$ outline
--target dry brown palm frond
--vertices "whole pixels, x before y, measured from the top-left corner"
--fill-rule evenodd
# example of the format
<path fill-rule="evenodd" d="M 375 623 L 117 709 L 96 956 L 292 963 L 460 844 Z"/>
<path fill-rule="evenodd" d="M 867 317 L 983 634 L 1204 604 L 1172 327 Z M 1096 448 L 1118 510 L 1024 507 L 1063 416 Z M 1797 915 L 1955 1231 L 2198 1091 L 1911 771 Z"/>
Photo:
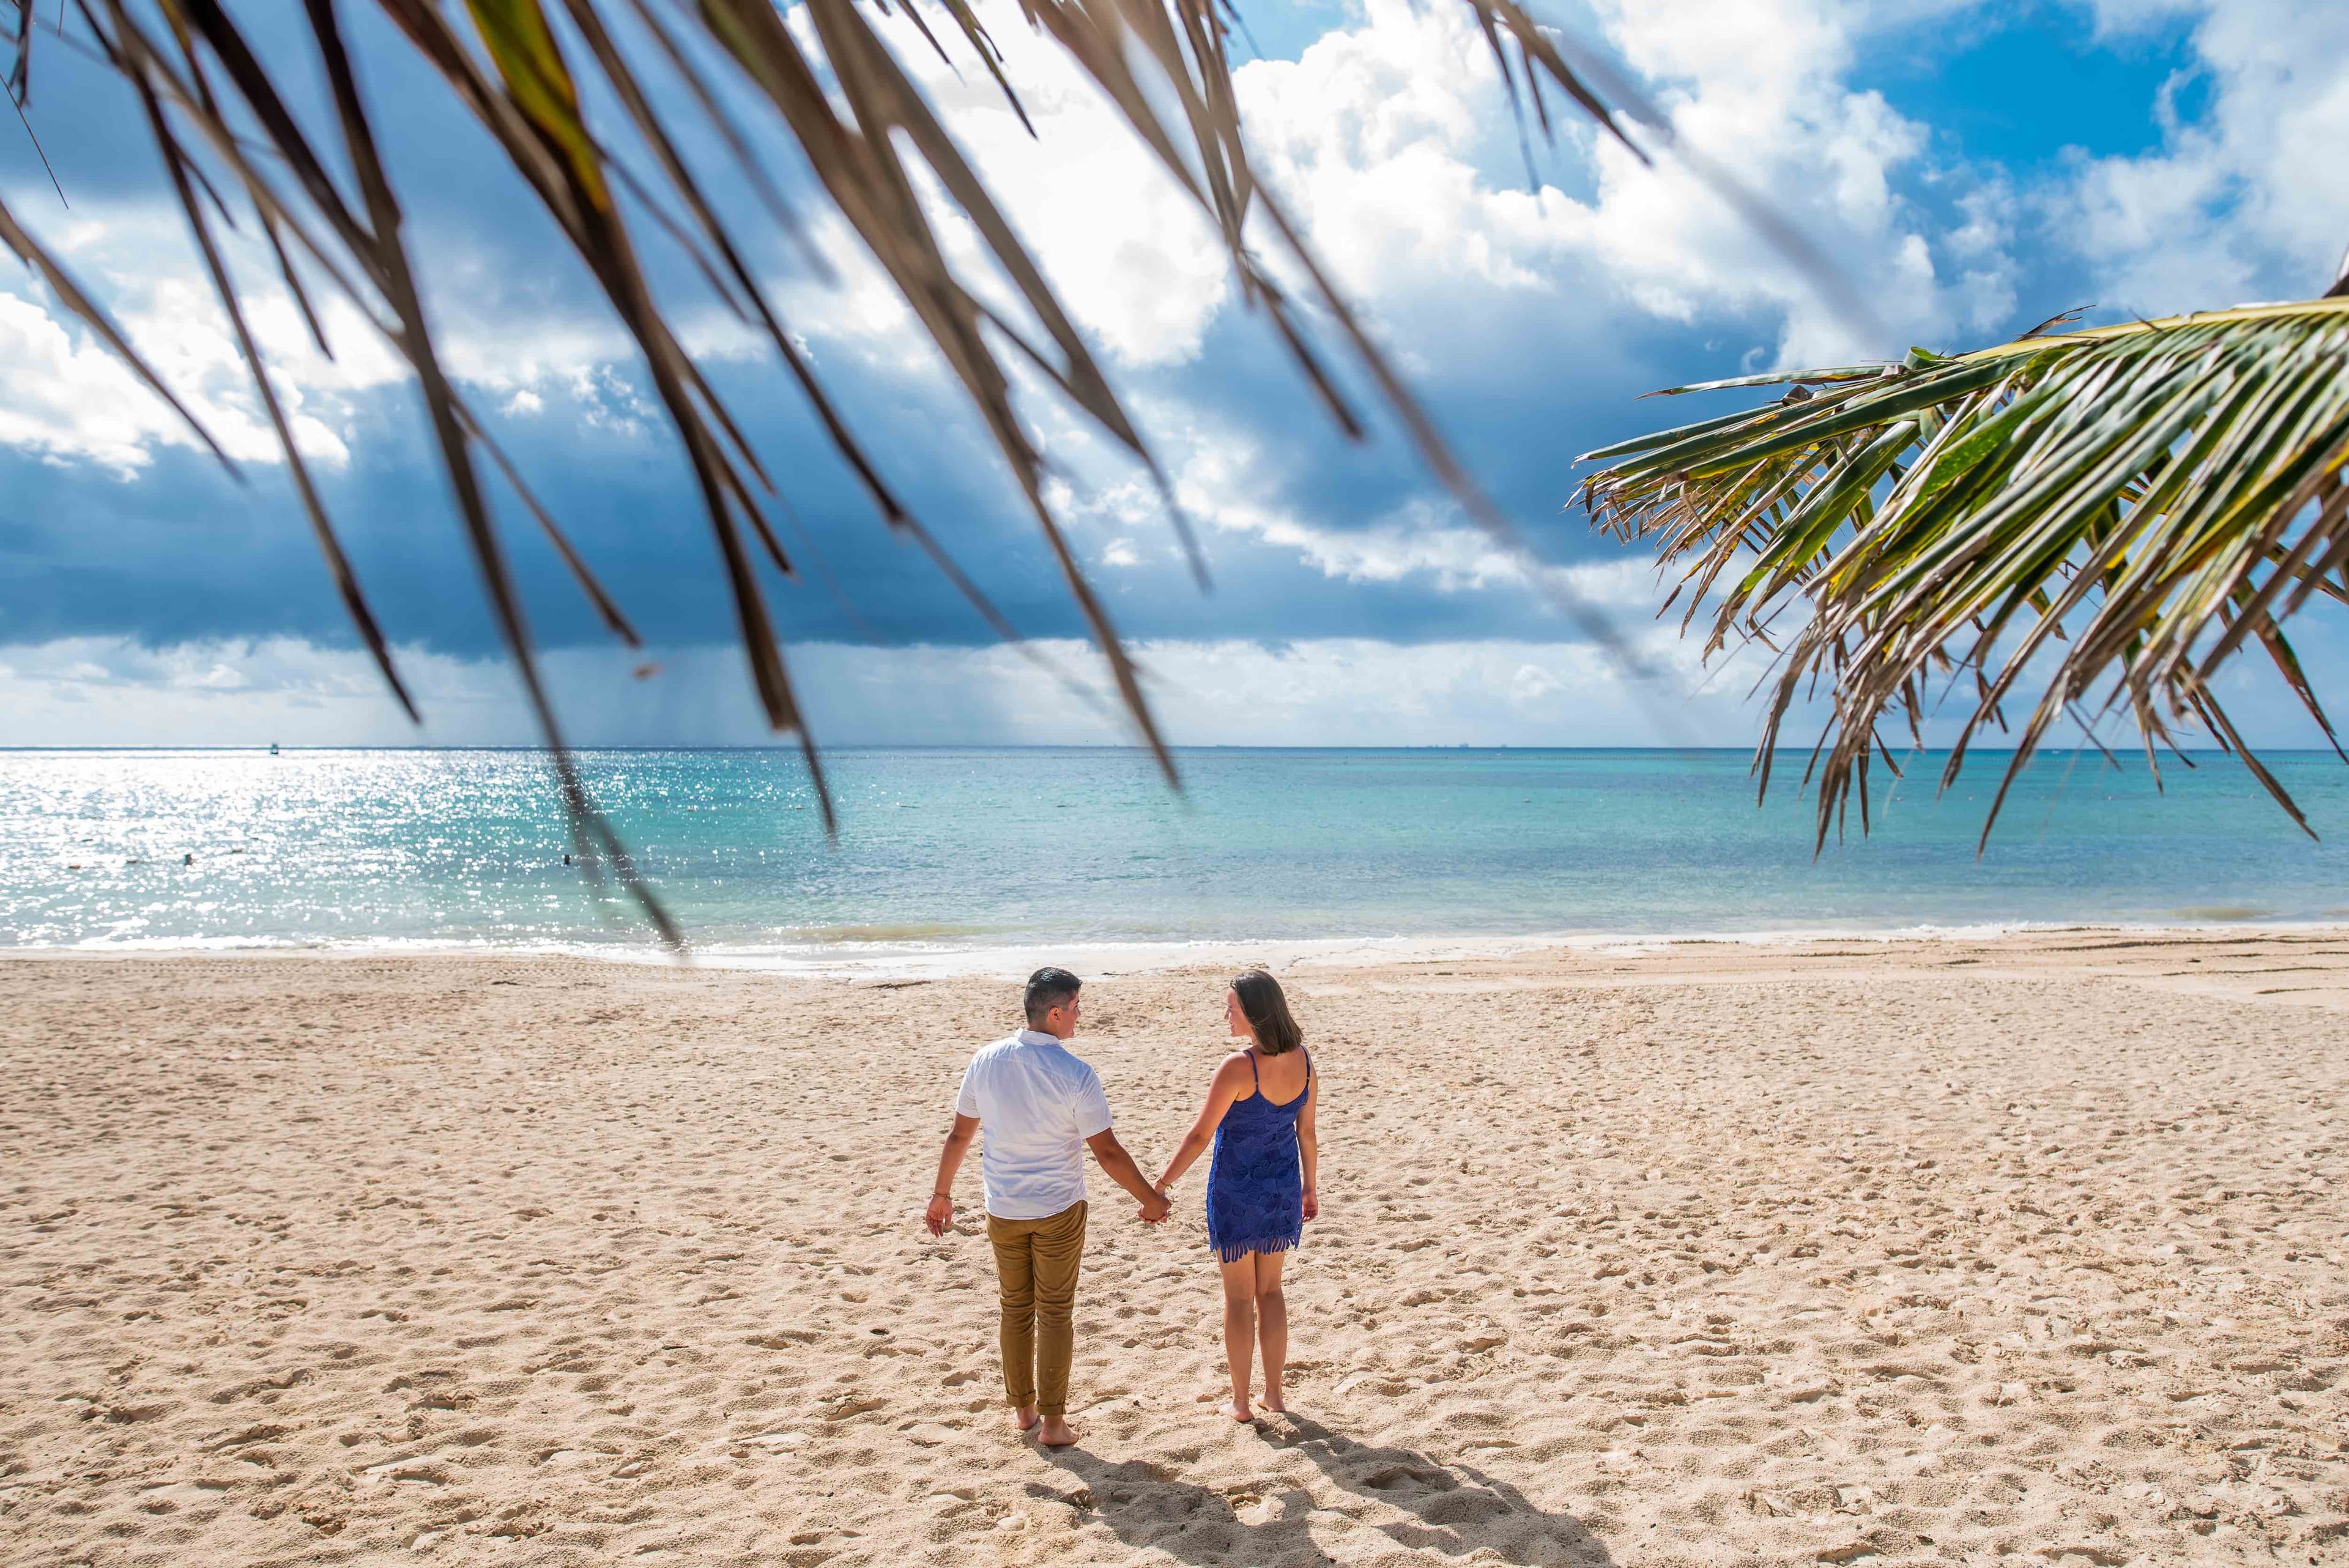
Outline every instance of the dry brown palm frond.
<path fill-rule="evenodd" d="M 757 556 L 792 569 L 764 512 L 772 482 L 730 411 L 687 352 L 645 259 L 647 240 L 681 251 L 718 299 L 762 334 L 888 525 L 912 536 L 999 631 L 1017 635 L 901 501 L 841 415 L 746 261 L 752 250 L 679 150 L 707 132 L 781 227 L 804 243 L 803 229 L 761 150 L 761 133 L 812 181 L 901 294 L 991 435 L 1108 664 L 1124 709 L 1174 778 L 1135 670 L 1045 500 L 1044 470 L 1015 404 L 1026 366 L 1135 458 L 1169 494 L 1163 472 L 1079 331 L 954 139 L 857 0 L 803 0 L 812 49 L 765 0 L 349 0 L 379 15 L 437 74 L 446 98 L 403 113 L 460 112 L 486 130 L 626 327 L 688 459 L 719 556 L 753 686 L 772 727 L 799 736 L 829 829 L 833 809 L 761 584 Z M 375 116 L 338 0 L 305 0 L 303 14 L 331 108 L 309 124 L 252 42 L 234 0 L 74 0 L 92 48 L 130 83 L 346 606 L 404 704 L 391 655 L 293 438 L 215 228 L 242 201 L 317 346 L 331 354 L 311 287 L 332 286 L 411 366 L 492 611 L 553 753 L 583 864 L 611 867 L 657 924 L 671 929 L 592 802 L 564 747 L 477 458 L 488 454 L 616 634 L 634 640 L 626 619 L 494 444 L 448 374 L 403 226 L 397 176 L 378 154 Z M 1133 134 L 1213 222 L 1247 304 L 1263 314 L 1345 431 L 1363 431 L 1314 328 L 1321 319 L 1468 514 L 1523 552 L 1506 521 L 1470 479 L 1250 162 L 1226 55 L 1228 0 L 1020 0 L 1021 15 L 1090 76 Z M 1515 100 L 1527 98 L 1545 130 L 1553 90 L 1629 146 L 1614 109 L 1663 124 L 1623 90 L 1602 91 L 1516 0 L 1467 0 Z M 977 234 L 1037 337 L 990 308 L 941 245 L 923 192 L 935 188 Z M 158 392 L 131 346 L 4 207 L 0 236 Z M 915 0 L 874 0 L 878 12 L 910 15 L 931 47 L 958 36 L 1019 106 L 988 32 L 967 0 L 939 0 L 953 28 L 932 28 Z M 10 96 L 22 104 L 29 63 L 31 0 L 17 0 Z M 1310 316 L 1278 281 L 1258 243 L 1303 284 Z M 1586 628 L 1622 650 L 1604 618 L 1569 601 Z M 726 107 L 746 87 L 763 126 Z M 623 142 L 651 167 L 634 170 L 612 151 Z"/>
<path fill-rule="evenodd" d="M 2349 298 L 2331 297 L 2043 335 L 2044 326 L 2010 343 L 1951 358 L 1914 352 L 1903 362 L 1715 382 L 1673 393 L 1783 384 L 1782 400 L 1587 454 L 1607 465 L 1580 492 L 1599 524 L 1682 565 L 1689 618 L 1718 589 L 1708 656 L 1792 608 L 1809 617 L 1780 657 L 1757 765 L 1765 791 L 1784 718 L 1814 685 L 1828 689 L 1831 715 L 1814 757 L 1821 844 L 1857 789 L 1867 827 L 1867 774 L 1880 723 L 1898 713 L 1915 737 L 1936 671 L 1971 684 L 1974 707 L 1957 732 L 1942 784 L 1954 780 L 1976 736 L 2031 687 L 2038 693 L 1982 830 L 1985 841 L 2011 784 L 2057 720 L 2127 711 L 2147 748 L 2197 727 L 2235 753 L 2301 827 L 2309 826 L 2280 782 L 2250 753 L 2211 686 L 2215 674 L 2255 642 L 2329 738 L 2333 730 L 2282 627 L 2314 593 L 2349 602 Z"/>

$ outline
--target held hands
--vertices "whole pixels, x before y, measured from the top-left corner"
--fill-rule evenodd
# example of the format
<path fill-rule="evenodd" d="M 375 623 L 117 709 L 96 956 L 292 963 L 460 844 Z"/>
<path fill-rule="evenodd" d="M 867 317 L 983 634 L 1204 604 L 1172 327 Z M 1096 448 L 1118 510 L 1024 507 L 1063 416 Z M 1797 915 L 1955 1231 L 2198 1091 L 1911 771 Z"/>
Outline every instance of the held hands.
<path fill-rule="evenodd" d="M 945 1193 L 934 1193 L 927 1205 L 925 1215 L 925 1225 L 933 1237 L 941 1237 L 952 1222 L 953 1205 L 951 1198 Z"/>
<path fill-rule="evenodd" d="M 1154 1225 L 1164 1221 L 1171 1213 L 1172 1204 L 1165 1185 L 1161 1182 L 1149 1200 L 1143 1202 L 1138 1215 L 1143 1223 Z"/>

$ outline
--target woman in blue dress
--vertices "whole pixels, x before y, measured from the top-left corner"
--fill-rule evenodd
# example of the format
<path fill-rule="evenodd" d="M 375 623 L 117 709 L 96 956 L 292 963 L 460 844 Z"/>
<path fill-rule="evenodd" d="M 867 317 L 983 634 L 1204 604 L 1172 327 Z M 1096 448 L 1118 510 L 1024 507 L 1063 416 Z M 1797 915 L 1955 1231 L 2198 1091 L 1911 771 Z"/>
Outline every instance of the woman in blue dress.
<path fill-rule="evenodd" d="M 1287 1346 L 1287 1313 L 1281 1284 L 1282 1261 L 1301 1238 L 1303 1223 L 1317 1217 L 1315 1109 L 1319 1083 L 1278 983 L 1260 970 L 1237 976 L 1227 993 L 1226 1019 L 1231 1037 L 1247 1042 L 1218 1066 L 1199 1117 L 1166 1166 L 1156 1188 L 1164 1194 L 1213 1143 L 1206 1207 L 1209 1241 L 1219 1259 L 1224 1294 L 1224 1327 L 1233 1397 L 1224 1412 L 1236 1421 L 1251 1421 L 1251 1353 L 1260 1342 L 1264 1365 L 1263 1409 L 1285 1411 L 1282 1385 Z"/>

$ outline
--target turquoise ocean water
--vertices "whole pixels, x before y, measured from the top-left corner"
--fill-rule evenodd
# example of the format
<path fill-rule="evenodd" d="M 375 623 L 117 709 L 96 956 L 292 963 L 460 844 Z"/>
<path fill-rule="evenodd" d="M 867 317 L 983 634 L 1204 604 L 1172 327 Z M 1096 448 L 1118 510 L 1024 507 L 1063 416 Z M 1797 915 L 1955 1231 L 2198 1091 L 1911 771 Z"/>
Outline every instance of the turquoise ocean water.
<path fill-rule="evenodd" d="M 771 957 L 1075 943 L 1164 943 L 1410 936 L 1870 931 L 2035 923 L 2186 923 L 2349 920 L 2349 769 L 2325 753 L 2271 758 L 2325 840 L 2311 842 L 2226 758 L 2164 768 L 2168 794 L 2157 794 L 2144 767 L 2054 754 L 2033 765 L 1981 861 L 1973 841 L 2005 757 L 1986 753 L 1937 801 L 1938 757 L 1922 758 L 1880 811 L 1876 833 L 1811 856 L 1810 806 L 1784 789 L 1758 810 L 1742 751 L 1196 750 L 1182 754 L 1186 792 L 1171 794 L 1143 754 L 1111 749 L 839 751 L 829 761 L 843 824 L 828 844 L 797 757 L 779 749 L 584 753 L 594 789 L 695 941 L 718 954 Z M 0 946 L 111 949 L 419 944 L 589 946 L 614 954 L 650 945 L 643 928 L 595 903 L 573 869 L 543 758 L 521 751 L 0 751 Z"/>

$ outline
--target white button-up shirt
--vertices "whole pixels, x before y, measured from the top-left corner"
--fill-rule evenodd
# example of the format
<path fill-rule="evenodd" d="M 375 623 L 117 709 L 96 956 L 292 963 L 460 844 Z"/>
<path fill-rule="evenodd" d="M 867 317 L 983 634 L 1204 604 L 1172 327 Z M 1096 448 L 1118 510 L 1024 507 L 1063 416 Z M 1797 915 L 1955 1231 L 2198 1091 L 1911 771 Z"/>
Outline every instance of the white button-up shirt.
<path fill-rule="evenodd" d="M 1043 1220 L 1063 1212 L 1087 1197 L 1083 1161 L 1083 1141 L 1111 1129 L 1113 1121 L 1095 1070 L 1050 1034 L 1025 1029 L 978 1050 L 965 1071 L 957 1100 L 957 1113 L 979 1119 L 982 1137 L 982 1175 L 988 1213 L 1005 1220 Z"/>

